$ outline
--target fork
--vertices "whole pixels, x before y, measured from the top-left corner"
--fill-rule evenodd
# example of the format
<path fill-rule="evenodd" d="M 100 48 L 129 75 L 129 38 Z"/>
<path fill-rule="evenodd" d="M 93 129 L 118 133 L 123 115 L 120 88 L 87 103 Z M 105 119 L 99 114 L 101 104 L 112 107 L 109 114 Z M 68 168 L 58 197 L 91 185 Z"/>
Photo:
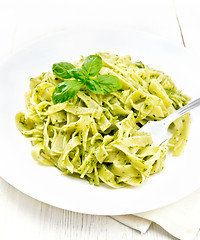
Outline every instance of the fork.
<path fill-rule="evenodd" d="M 166 141 L 167 139 L 168 141 L 167 131 L 169 126 L 172 122 L 188 112 L 193 109 L 199 106 L 200 104 L 200 98 L 197 99 L 193 101 L 181 108 L 176 111 L 168 116 L 164 119 L 160 121 L 150 121 L 146 123 L 143 127 L 141 127 L 139 131 L 148 132 L 150 132 L 152 135 L 153 145 L 160 145 Z"/>

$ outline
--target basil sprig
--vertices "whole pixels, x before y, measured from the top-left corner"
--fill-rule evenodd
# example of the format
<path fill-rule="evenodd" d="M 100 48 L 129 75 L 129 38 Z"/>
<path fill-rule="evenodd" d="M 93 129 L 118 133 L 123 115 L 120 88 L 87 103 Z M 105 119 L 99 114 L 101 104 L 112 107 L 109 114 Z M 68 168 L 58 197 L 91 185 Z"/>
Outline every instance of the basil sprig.
<path fill-rule="evenodd" d="M 54 104 L 61 103 L 67 101 L 71 99 L 76 95 L 83 85 L 86 85 L 88 89 L 92 92 L 96 94 L 107 94 L 114 91 L 121 89 L 121 83 L 119 79 L 115 76 L 111 75 L 100 75 L 95 77 L 100 71 L 102 67 L 102 58 L 97 55 L 91 55 L 87 57 L 82 65 L 82 68 L 77 68 L 70 63 L 64 62 L 57 63 L 53 64 L 52 71 L 53 69 L 53 74 L 62 79 L 66 80 L 57 85 L 53 93 L 52 98 Z"/>

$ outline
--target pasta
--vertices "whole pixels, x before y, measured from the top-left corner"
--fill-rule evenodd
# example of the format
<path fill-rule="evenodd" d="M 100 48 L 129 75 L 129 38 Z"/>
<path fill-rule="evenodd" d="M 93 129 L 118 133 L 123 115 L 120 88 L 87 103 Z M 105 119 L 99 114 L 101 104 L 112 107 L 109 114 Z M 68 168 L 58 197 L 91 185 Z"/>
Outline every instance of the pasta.
<path fill-rule="evenodd" d="M 152 141 L 151 134 L 143 132 L 138 130 L 149 121 L 158 121 L 164 118 L 177 109 L 187 104 L 190 98 L 178 91 L 170 77 L 166 75 L 162 72 L 149 67 L 141 62 L 137 62 L 133 63 L 129 55 L 121 57 L 117 55 L 106 53 L 97 53 L 103 59 L 103 66 L 100 71 L 99 75 L 106 74 L 117 76 L 120 80 L 123 87 L 119 90 L 106 94 L 95 94 L 83 87 L 74 97 L 68 101 L 54 105 L 52 101 L 52 95 L 55 88 L 63 80 L 55 76 L 50 72 L 42 73 L 40 76 L 30 79 L 30 90 L 25 94 L 26 106 L 26 110 L 16 114 L 16 123 L 19 130 L 32 144 L 32 155 L 35 160 L 44 165 L 50 166 L 54 166 L 61 170 L 63 174 L 77 176 L 85 179 L 97 186 L 102 182 L 111 187 L 116 188 L 131 186 L 137 186 L 141 184 L 151 175 L 159 172 L 163 169 L 168 147 L 173 152 L 174 157 L 181 154 L 186 144 L 190 120 L 189 113 L 176 120 L 170 127 L 173 134 L 167 145 L 153 146 Z M 83 56 L 82 59 L 74 64 L 76 67 L 80 67 L 85 58 Z"/>

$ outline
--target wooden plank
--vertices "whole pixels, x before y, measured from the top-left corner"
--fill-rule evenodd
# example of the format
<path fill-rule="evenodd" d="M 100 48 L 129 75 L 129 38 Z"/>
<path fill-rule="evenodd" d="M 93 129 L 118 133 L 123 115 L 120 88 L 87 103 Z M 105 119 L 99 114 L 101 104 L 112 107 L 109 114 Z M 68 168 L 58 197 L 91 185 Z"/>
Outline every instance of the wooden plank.
<path fill-rule="evenodd" d="M 132 239 L 137 240 L 161 240 L 159 239 L 167 240 L 171 240 L 175 239 L 154 223 L 146 234 L 142 235 L 138 232 L 127 227 L 110 218 L 111 217 L 101 216 L 89 215 L 72 212 L 56 208 L 31 198 L 20 192 L 11 186 L 2 179 L 0 177 L 0 239 L 3 240 L 17 239 L 41 240 L 45 239 L 52 240 L 78 240 L 82 239 L 93 240 L 108 240 L 112 239 L 121 240 L 121 239 L 126 240 Z"/>
<path fill-rule="evenodd" d="M 175 5 L 178 19 L 180 23 L 181 30 L 183 35 L 186 47 L 191 49 L 200 53 L 200 26 L 200 13 L 199 15 L 200 9 L 200 1 L 198 0 L 192 0 L 188 1 L 184 0 L 174 0 Z"/>

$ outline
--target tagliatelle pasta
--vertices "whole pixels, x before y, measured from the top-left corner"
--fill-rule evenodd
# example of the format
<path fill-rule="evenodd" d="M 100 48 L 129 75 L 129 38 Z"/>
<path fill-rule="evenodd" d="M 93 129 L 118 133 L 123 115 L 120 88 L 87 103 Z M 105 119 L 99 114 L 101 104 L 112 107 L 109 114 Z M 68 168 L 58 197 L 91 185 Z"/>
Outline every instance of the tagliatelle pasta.
<path fill-rule="evenodd" d="M 68 101 L 54 105 L 52 101 L 52 95 L 55 88 L 62 80 L 53 75 L 51 72 L 43 73 L 38 77 L 30 79 L 30 89 L 26 94 L 25 98 L 26 102 L 26 110 L 17 114 L 16 119 L 17 126 L 20 131 L 33 144 L 32 155 L 34 159 L 42 164 L 49 166 L 54 166 L 61 170 L 64 174 L 79 176 L 86 179 L 91 183 L 98 185 L 102 182 L 114 188 L 139 185 L 152 174 L 158 173 L 163 169 L 167 151 L 165 145 L 157 146 L 152 146 L 152 141 L 151 134 L 143 132 L 138 130 L 149 121 L 157 121 L 161 120 L 177 109 L 187 104 L 189 98 L 178 90 L 170 78 L 162 72 L 151 68 L 141 62 L 132 63 L 130 56 L 126 56 L 120 57 L 117 55 L 106 53 L 97 53 L 103 59 L 103 66 L 100 71 L 99 75 L 106 74 L 117 76 L 120 80 L 123 87 L 119 90 L 106 94 L 95 94 L 83 87 L 73 98 Z M 172 137 L 167 145 L 176 157 L 181 154 L 186 144 L 189 124 L 190 120 L 189 114 L 187 114 L 178 119 L 171 125 Z M 84 60 L 84 56 L 82 59 L 74 64 L 76 67 L 80 67 Z"/>

